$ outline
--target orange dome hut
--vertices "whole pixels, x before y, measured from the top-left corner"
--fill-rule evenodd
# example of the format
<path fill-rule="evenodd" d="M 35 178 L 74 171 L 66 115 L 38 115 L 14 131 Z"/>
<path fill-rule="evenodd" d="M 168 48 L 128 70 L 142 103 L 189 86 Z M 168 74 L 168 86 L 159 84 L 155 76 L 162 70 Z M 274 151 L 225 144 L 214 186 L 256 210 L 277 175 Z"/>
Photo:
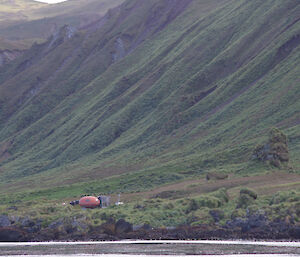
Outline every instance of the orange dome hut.
<path fill-rule="evenodd" d="M 79 205 L 84 208 L 95 208 L 100 207 L 100 201 L 97 197 L 91 196 L 84 196 L 86 197 L 82 197 L 79 201 Z"/>

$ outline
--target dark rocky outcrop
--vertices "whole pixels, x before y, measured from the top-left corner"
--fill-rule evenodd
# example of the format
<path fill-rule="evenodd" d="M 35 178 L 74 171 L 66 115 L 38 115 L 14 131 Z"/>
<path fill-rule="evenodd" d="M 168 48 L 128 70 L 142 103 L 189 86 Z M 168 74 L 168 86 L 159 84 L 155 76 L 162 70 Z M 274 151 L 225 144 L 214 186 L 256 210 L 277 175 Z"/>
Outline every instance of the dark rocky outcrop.
<path fill-rule="evenodd" d="M 0 227 L 0 242 L 13 242 L 28 241 L 29 237 L 29 235 L 24 231 L 20 229 L 13 227 Z"/>
<path fill-rule="evenodd" d="M 115 233 L 115 226 L 116 224 L 114 219 L 108 219 L 107 222 L 106 222 L 99 227 L 98 231 L 101 233 L 107 234 L 110 235 L 114 235 Z"/>
<path fill-rule="evenodd" d="M 300 228 L 299 224 L 285 220 L 269 220 L 263 212 L 250 213 L 248 209 L 244 212 L 246 216 L 234 216 L 223 226 L 218 225 L 218 221 L 223 218 L 224 214 L 220 209 L 214 209 L 209 212 L 216 224 L 208 225 L 196 225 L 198 226 L 183 225 L 178 227 L 160 228 L 153 228 L 149 225 L 134 226 L 123 219 L 118 220 L 117 222 L 113 219 L 108 219 L 107 222 L 99 226 L 91 226 L 82 230 L 82 220 L 78 221 L 74 221 L 74 219 L 60 219 L 37 231 L 28 229 L 30 226 L 34 227 L 39 223 L 28 218 L 19 218 L 19 221 L 9 226 L 0 227 L 0 241 L 4 242 L 35 241 L 64 241 L 69 240 L 73 241 L 84 240 L 109 240 L 132 239 L 177 239 L 181 240 L 190 239 L 300 239 Z M 13 221 L 10 218 L 2 217 L 3 224 Z M 76 225 L 77 222 L 81 223 Z"/>
<path fill-rule="evenodd" d="M 99 240 L 116 240 L 131 237 L 129 236 L 133 231 L 133 225 L 123 219 L 119 219 L 116 223 L 115 220 L 111 218 L 101 225 L 96 227 L 91 227 L 88 234 L 88 239 Z M 144 226 L 137 226 L 136 228 L 135 226 L 135 231 L 140 231 L 144 230 Z"/>
<path fill-rule="evenodd" d="M 133 231 L 133 225 L 123 219 L 119 219 L 116 223 L 114 219 L 108 219 L 107 222 L 106 222 L 99 227 L 97 229 L 99 233 L 114 236 L 120 236 Z"/>
<path fill-rule="evenodd" d="M 213 218 L 215 222 L 219 222 L 223 217 L 224 219 L 224 212 L 222 210 L 218 209 L 213 209 L 209 211 L 209 213 Z"/>
<path fill-rule="evenodd" d="M 117 221 L 115 225 L 115 233 L 116 235 L 120 235 L 128 233 L 133 231 L 133 225 L 128 222 L 127 222 L 123 219 L 121 219 Z"/>
<path fill-rule="evenodd" d="M 27 217 L 24 217 L 26 218 L 20 220 L 20 226 L 26 230 L 26 232 L 31 233 L 35 233 L 40 231 L 41 229 L 41 220 L 39 220 L 35 221 Z"/>
<path fill-rule="evenodd" d="M 300 226 L 287 221 L 288 220 L 279 220 L 281 219 L 273 220 L 269 220 L 266 215 L 262 212 L 258 211 L 254 213 L 250 213 L 247 208 L 247 213 L 245 217 L 235 217 L 229 220 L 223 228 L 227 230 L 234 230 L 238 231 L 237 235 L 241 238 L 254 239 L 300 239 Z"/>
<path fill-rule="evenodd" d="M 228 174 L 222 174 L 214 172 L 208 172 L 206 175 L 206 180 L 222 180 L 228 178 Z"/>
<path fill-rule="evenodd" d="M 7 227 L 11 225 L 11 222 L 8 216 L 6 215 L 1 215 L 0 218 L 0 227 Z"/>

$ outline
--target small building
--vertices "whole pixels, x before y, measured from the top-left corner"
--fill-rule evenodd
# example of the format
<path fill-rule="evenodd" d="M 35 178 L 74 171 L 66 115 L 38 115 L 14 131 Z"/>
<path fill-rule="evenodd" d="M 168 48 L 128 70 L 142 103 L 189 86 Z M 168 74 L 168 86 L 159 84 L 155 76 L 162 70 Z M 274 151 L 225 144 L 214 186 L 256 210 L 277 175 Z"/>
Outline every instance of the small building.
<path fill-rule="evenodd" d="M 110 206 L 110 197 L 108 196 L 101 195 L 99 196 L 98 197 L 99 201 L 100 199 L 100 206 L 101 208 L 105 208 Z"/>

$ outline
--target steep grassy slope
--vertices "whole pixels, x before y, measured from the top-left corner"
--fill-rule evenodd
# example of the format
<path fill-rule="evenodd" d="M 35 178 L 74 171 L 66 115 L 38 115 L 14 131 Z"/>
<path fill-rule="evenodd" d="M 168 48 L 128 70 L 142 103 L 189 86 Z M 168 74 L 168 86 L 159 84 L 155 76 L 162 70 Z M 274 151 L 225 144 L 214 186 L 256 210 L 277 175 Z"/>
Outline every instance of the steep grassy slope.
<path fill-rule="evenodd" d="M 132 191 L 149 189 L 162 184 L 199 176 L 210 170 L 239 174 L 250 174 L 266 170 L 271 168 L 250 160 L 255 145 L 264 141 L 271 127 L 280 127 L 288 136 L 292 164 L 297 173 L 300 167 L 299 151 L 300 129 L 299 75 L 300 69 L 300 2 L 292 0 L 261 1 L 231 0 L 153 0 L 149 1 L 131 0 L 108 12 L 104 18 L 76 33 L 69 27 L 64 27 L 46 43 L 34 46 L 23 56 L 0 71 L 0 117 L 1 191 L 45 190 L 32 192 L 31 197 L 38 196 L 60 198 L 82 193 Z"/>

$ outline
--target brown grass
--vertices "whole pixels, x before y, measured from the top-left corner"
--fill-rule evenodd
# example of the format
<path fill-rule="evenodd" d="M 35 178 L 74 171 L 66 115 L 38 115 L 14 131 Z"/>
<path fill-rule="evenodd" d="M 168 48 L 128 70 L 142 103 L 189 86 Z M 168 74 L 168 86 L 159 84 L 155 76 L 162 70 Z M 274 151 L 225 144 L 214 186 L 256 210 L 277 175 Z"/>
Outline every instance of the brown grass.
<path fill-rule="evenodd" d="M 189 180 L 174 184 L 163 186 L 150 191 L 136 193 L 124 194 L 122 196 L 122 200 L 126 202 L 148 198 L 152 198 L 156 195 L 165 191 L 180 191 L 182 198 L 182 190 L 185 196 L 190 196 L 212 192 L 217 190 L 221 188 L 225 188 L 229 190 L 230 197 L 238 193 L 241 186 L 246 186 L 250 188 L 255 190 L 258 194 L 267 195 L 275 193 L 280 190 L 286 190 L 295 189 L 300 187 L 300 174 L 295 174 L 280 172 L 274 172 L 272 173 L 249 177 L 236 177 L 230 176 L 228 180 L 208 181 L 208 182 L 204 179 L 193 180 Z"/>

